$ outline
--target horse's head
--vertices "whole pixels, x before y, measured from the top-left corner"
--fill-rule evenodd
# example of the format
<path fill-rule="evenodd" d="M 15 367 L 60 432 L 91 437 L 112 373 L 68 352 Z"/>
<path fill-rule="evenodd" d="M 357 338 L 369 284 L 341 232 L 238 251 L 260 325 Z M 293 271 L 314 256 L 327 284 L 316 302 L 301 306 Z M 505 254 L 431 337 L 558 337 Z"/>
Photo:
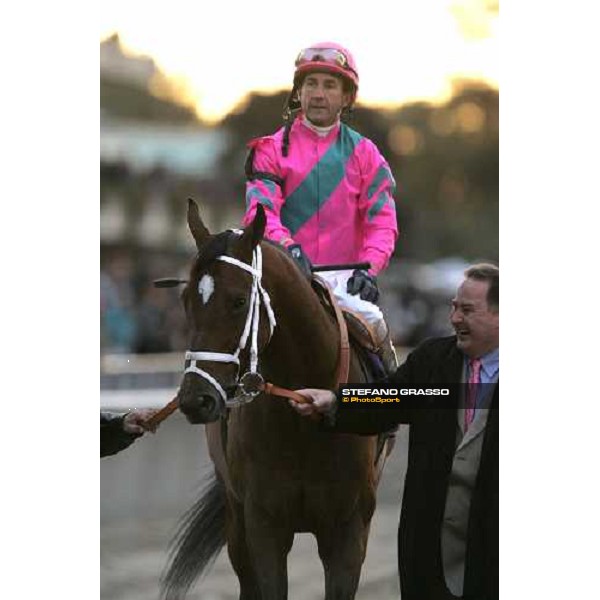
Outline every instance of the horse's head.
<path fill-rule="evenodd" d="M 264 210 L 259 206 L 254 221 L 242 231 L 229 231 L 212 236 L 201 219 L 197 205 L 193 200 L 188 200 L 188 224 L 198 249 L 198 255 L 191 269 L 190 277 L 182 295 L 189 331 L 189 350 L 186 354 L 185 372 L 178 396 L 180 409 L 191 423 L 204 423 L 217 420 L 224 412 L 226 405 L 238 386 L 241 373 L 246 374 L 253 358 L 252 349 L 259 351 L 267 344 L 274 326 L 274 317 L 269 305 L 269 299 L 260 282 L 261 268 L 261 252 L 259 244 L 263 236 L 265 224 Z"/>

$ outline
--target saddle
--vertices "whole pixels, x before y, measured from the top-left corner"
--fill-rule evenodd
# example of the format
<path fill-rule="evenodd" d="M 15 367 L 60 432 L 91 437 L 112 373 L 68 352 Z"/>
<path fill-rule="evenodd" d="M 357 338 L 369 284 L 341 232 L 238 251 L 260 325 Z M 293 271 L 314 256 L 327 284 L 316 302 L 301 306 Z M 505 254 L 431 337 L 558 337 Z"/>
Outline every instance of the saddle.
<path fill-rule="evenodd" d="M 386 370 L 377 352 L 378 346 L 377 338 L 373 329 L 360 314 L 350 309 L 340 307 L 347 326 L 349 340 L 357 354 L 367 381 L 373 381 L 386 376 Z M 377 447 L 375 458 L 377 481 L 380 478 L 386 458 L 390 455 L 395 444 L 397 426 L 378 435 Z M 326 288 L 327 284 L 317 276 L 313 275 L 312 285 L 322 304 L 330 313 L 334 314 L 335 310 L 331 303 L 336 301 L 332 294 L 329 294 Z"/>
<path fill-rule="evenodd" d="M 340 307 L 347 326 L 350 342 L 359 356 L 360 361 L 369 381 L 385 376 L 385 370 L 377 354 L 378 343 L 376 335 L 373 329 L 360 314 L 350 309 Z M 334 309 L 331 305 L 332 297 L 327 291 L 327 284 L 317 276 L 313 276 L 312 285 L 322 304 L 331 314 L 334 314 Z"/>

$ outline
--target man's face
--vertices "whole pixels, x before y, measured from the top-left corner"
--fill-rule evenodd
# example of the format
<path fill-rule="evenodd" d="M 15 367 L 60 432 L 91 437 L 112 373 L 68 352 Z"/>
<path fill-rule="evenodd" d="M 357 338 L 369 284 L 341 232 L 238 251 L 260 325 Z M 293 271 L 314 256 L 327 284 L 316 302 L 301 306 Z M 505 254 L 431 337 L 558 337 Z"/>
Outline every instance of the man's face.
<path fill-rule="evenodd" d="M 457 347 L 471 358 L 478 358 L 498 347 L 499 343 L 499 310 L 491 309 L 488 305 L 486 298 L 489 286 L 488 282 L 466 278 L 458 289 L 456 296 L 453 300 L 450 320 L 457 336 Z"/>
<path fill-rule="evenodd" d="M 342 80 L 330 74 L 324 73 L 309 73 L 304 79 L 300 91 L 300 102 L 303 112 L 310 122 L 319 127 L 326 127 L 335 123 L 343 107 L 350 102 L 350 94 L 344 93 Z"/>

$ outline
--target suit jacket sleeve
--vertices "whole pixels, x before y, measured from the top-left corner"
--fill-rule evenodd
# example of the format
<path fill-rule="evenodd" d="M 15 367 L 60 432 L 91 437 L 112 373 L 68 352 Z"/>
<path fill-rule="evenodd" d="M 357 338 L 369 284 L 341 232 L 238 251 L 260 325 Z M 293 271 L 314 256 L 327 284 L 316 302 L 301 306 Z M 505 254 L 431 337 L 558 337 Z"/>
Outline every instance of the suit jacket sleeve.
<path fill-rule="evenodd" d="M 371 435 L 387 431 L 401 423 L 410 423 L 414 417 L 415 411 L 414 407 L 416 402 L 412 397 L 408 397 L 399 404 L 390 407 L 382 408 L 378 407 L 354 408 L 349 409 L 344 407 L 340 400 L 341 395 L 338 391 L 337 395 L 336 411 L 327 424 L 327 428 L 337 432 L 356 433 L 366 435 Z M 419 360 L 419 349 L 411 353 L 393 375 L 369 384 L 370 387 L 395 387 L 408 385 L 415 382 L 415 370 Z"/>
<path fill-rule="evenodd" d="M 430 412 L 427 408 L 436 408 L 442 406 L 450 406 L 445 396 L 403 396 L 400 403 L 391 405 L 360 408 L 350 407 L 339 402 L 342 395 L 338 393 L 338 400 L 334 414 L 328 420 L 326 427 L 332 431 L 371 435 L 387 431 L 402 423 L 407 424 L 425 421 Z M 406 360 L 393 375 L 369 384 L 370 387 L 391 387 L 395 388 L 421 386 L 436 386 L 445 385 L 459 380 L 462 358 L 456 349 L 455 337 L 432 338 L 421 343 L 414 351 L 409 354 Z"/>
<path fill-rule="evenodd" d="M 103 457 L 115 454 L 126 448 L 133 443 L 140 434 L 132 434 L 128 433 L 123 430 L 123 420 L 126 414 L 118 414 L 100 411 L 100 456 Z"/>

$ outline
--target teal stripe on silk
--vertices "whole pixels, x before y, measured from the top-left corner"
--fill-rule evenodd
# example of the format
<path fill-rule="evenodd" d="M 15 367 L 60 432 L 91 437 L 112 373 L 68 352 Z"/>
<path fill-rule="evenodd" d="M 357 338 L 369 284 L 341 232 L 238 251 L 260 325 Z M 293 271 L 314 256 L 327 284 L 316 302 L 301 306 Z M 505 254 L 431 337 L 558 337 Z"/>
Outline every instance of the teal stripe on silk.
<path fill-rule="evenodd" d="M 258 178 L 258 182 L 259 181 L 265 185 L 270 193 L 273 194 L 275 193 L 276 186 L 275 182 L 269 179 L 266 179 Z"/>
<path fill-rule="evenodd" d="M 281 222 L 294 235 L 306 222 L 312 218 L 330 197 L 342 180 L 346 169 L 346 165 L 356 146 L 363 137 L 347 126 L 342 124 L 336 140 L 325 153 L 296 189 L 286 200 L 281 212 Z"/>
<path fill-rule="evenodd" d="M 368 198 L 371 198 L 380 185 L 384 179 L 388 179 L 391 184 L 391 194 L 395 193 L 396 189 L 396 183 L 394 178 L 388 166 L 383 164 L 379 169 L 373 181 L 369 187 L 367 193 Z"/>
<path fill-rule="evenodd" d="M 273 205 L 271 200 L 262 194 L 260 190 L 256 188 L 253 188 L 246 192 L 246 210 L 248 210 L 250 206 L 253 199 L 256 198 L 257 202 L 273 210 L 274 210 Z"/>
<path fill-rule="evenodd" d="M 369 209 L 367 213 L 367 220 L 370 221 L 381 211 L 388 202 L 390 206 L 395 212 L 395 203 L 388 193 L 386 191 L 381 192 L 376 201 Z"/>

